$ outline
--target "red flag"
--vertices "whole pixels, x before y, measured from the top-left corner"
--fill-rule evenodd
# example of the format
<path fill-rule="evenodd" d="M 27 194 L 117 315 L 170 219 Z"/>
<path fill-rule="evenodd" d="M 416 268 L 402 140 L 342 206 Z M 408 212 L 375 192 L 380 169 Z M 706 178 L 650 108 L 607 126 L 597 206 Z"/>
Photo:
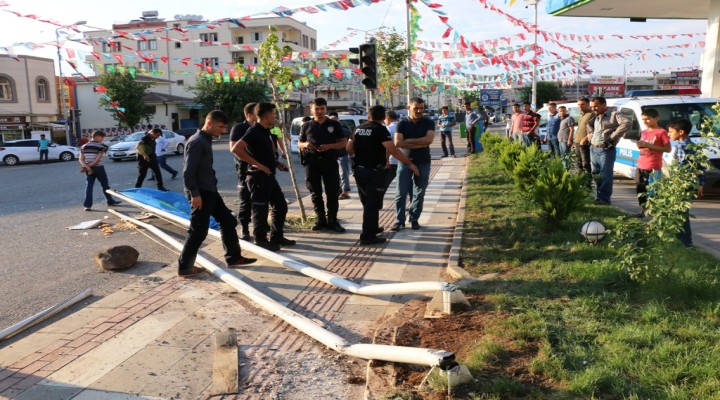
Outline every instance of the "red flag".
<path fill-rule="evenodd" d="M 448 28 L 444 34 L 442 35 L 442 39 L 447 39 L 452 31 L 452 28 Z"/>
<path fill-rule="evenodd" d="M 122 54 L 113 54 L 114 58 L 121 64 L 123 64 L 123 58 Z"/>

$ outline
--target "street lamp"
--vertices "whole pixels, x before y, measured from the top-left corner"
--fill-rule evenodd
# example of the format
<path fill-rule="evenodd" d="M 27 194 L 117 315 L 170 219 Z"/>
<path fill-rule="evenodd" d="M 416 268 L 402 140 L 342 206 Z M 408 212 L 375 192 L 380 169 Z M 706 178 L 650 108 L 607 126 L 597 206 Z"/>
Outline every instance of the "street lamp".
<path fill-rule="evenodd" d="M 364 41 L 368 43 L 369 37 L 369 32 L 371 32 L 383 29 L 386 26 L 380 26 L 380 27 L 372 29 L 366 30 L 349 27 L 345 28 L 349 31 L 353 31 L 364 32 Z"/>
<path fill-rule="evenodd" d="M 65 127 L 66 139 L 69 146 L 72 142 L 69 133 L 67 119 L 68 119 L 65 98 L 65 86 L 63 78 L 62 65 L 62 59 L 60 43 L 59 38 L 59 31 L 65 27 L 60 27 L 55 29 L 56 37 L 56 41 L 58 60 L 60 87 L 61 93 L 60 91 L 61 111 L 62 115 L 65 121 Z M 88 24 L 86 23 L 88 22 L 83 20 L 75 22 L 72 26 Z M 75 123 L 74 119 L 73 121 L 74 125 Z"/>
<path fill-rule="evenodd" d="M 534 45 L 533 50 L 535 53 L 534 58 L 537 53 L 538 22 L 537 24 L 538 14 L 538 4 L 540 0 L 525 0 L 526 8 L 529 6 L 534 6 L 534 24 L 533 28 L 534 34 Z M 537 110 L 538 108 L 536 104 L 537 100 L 537 63 L 533 61 L 532 87 L 531 91 L 532 95 L 531 103 L 533 109 Z"/>

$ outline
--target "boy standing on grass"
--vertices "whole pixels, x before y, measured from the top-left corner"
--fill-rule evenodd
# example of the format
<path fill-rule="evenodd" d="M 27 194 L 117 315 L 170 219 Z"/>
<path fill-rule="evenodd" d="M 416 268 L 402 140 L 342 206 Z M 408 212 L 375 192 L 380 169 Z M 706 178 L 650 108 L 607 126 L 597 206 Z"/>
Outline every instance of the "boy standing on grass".
<path fill-rule="evenodd" d="M 672 162 L 678 162 L 681 166 L 688 163 L 687 155 L 691 155 L 695 153 L 694 145 L 689 139 L 688 135 L 692 128 L 691 122 L 686 119 L 679 119 L 672 122 L 668 125 L 669 135 L 673 141 L 677 141 L 673 147 L 672 152 Z M 687 248 L 693 248 L 691 228 L 688 208 L 684 215 L 684 223 L 683 230 L 678 234 L 678 238 Z M 703 187 L 705 183 L 705 176 L 702 168 L 698 171 L 697 192 L 690 194 L 691 198 L 701 198 L 704 194 Z"/>
<path fill-rule="evenodd" d="M 670 152 L 671 148 L 668 133 L 666 130 L 658 126 L 659 114 L 656 109 L 648 108 L 642 111 L 641 117 L 647 129 L 641 132 L 641 137 L 636 143 L 640 151 L 635 177 L 638 201 L 642 211 L 636 215 L 641 218 L 645 216 L 647 205 L 647 186 L 662 176 L 662 154 Z"/>

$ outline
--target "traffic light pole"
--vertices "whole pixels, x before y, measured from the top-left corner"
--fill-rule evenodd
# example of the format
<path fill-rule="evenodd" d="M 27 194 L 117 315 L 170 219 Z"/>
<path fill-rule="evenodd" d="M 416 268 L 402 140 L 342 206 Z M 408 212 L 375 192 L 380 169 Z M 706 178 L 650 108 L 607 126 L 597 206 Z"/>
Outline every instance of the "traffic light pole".
<path fill-rule="evenodd" d="M 411 105 L 410 104 L 410 100 L 412 97 L 412 86 L 411 55 L 409 55 L 406 64 L 406 77 L 407 99 L 407 106 Z M 412 48 L 410 41 L 411 41 L 410 22 L 410 1 L 408 0 L 406 3 L 406 21 L 407 35 L 406 44 L 408 49 Z"/>

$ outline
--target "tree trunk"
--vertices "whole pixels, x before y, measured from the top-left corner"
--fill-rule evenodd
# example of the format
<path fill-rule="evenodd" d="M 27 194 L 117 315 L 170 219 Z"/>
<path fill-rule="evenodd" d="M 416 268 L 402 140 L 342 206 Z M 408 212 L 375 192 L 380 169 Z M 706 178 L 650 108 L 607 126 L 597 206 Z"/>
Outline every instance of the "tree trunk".
<path fill-rule="evenodd" d="M 271 84 L 273 99 L 275 105 L 277 109 L 280 120 L 280 124 L 283 135 L 282 139 L 285 145 L 287 162 L 293 188 L 299 205 L 301 216 L 301 220 L 304 224 L 307 220 L 305 209 L 297 182 L 292 160 L 292 155 L 290 142 L 288 139 L 289 136 L 285 127 L 286 125 L 284 121 L 284 101 L 279 100 L 275 87 Z"/>

